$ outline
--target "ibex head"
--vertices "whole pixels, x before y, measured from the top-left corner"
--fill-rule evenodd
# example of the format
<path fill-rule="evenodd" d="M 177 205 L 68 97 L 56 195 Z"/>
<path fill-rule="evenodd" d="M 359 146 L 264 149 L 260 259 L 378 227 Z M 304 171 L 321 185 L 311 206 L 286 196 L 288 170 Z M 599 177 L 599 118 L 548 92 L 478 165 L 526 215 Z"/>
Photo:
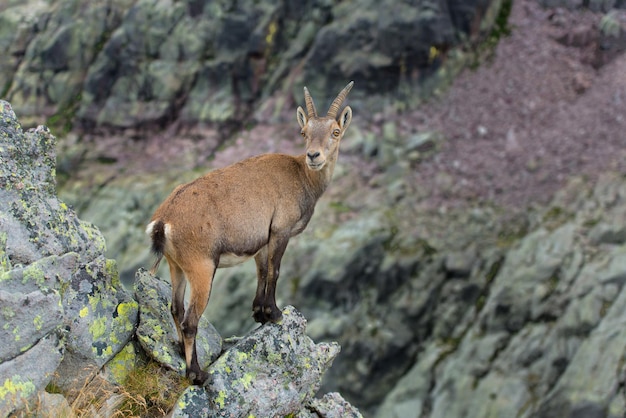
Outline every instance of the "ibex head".
<path fill-rule="evenodd" d="M 306 140 L 306 162 L 309 168 L 313 170 L 321 170 L 325 165 L 328 158 L 335 158 L 337 154 L 340 141 L 349 125 L 352 117 L 352 109 L 348 106 L 338 115 L 340 107 L 354 84 L 353 80 L 341 91 L 332 103 L 328 111 L 326 116 L 318 117 L 316 109 L 313 100 L 307 88 L 304 86 L 304 93 L 307 110 L 307 115 L 301 107 L 297 108 L 297 120 L 301 128 L 301 134 Z"/>

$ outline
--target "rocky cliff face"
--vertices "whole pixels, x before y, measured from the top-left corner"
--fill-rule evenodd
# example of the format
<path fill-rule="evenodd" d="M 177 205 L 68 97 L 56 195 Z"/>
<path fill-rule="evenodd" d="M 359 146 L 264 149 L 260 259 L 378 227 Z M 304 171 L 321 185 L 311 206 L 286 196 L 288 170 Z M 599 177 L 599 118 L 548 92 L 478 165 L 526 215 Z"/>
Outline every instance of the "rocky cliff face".
<path fill-rule="evenodd" d="M 186 124 L 247 121 L 261 102 L 274 95 L 282 99 L 267 102 L 261 117 L 265 120 L 283 109 L 285 97 L 301 97 L 301 86 L 305 79 L 312 92 L 335 91 L 353 78 L 361 88 L 355 99 L 376 107 L 381 94 L 404 85 L 422 85 L 425 92 L 432 88 L 424 82 L 436 72 L 449 49 L 488 31 L 501 2 L 491 0 L 402 2 L 361 0 L 354 2 L 288 1 L 271 4 L 253 1 L 198 1 L 112 0 L 93 5 L 88 1 L 14 2 L 0 7 L 0 53 L 5 57 L 0 66 L 1 96 L 9 100 L 25 120 L 47 116 L 53 124 L 73 124 L 88 130 L 98 127 L 120 128 L 139 127 L 153 128 L 178 121 Z"/>

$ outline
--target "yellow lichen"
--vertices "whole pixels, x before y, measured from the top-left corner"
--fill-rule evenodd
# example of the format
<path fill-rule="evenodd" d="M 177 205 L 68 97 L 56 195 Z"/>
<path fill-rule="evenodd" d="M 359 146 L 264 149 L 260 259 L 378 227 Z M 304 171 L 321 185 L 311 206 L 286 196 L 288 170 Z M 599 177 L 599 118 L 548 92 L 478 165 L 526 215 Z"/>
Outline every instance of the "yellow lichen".
<path fill-rule="evenodd" d="M 106 331 L 106 318 L 102 317 L 93 320 L 89 326 L 89 330 L 94 340 L 98 339 L 104 335 Z"/>
<path fill-rule="evenodd" d="M 245 390 L 249 389 L 249 387 L 253 380 L 253 376 L 249 373 L 246 373 L 240 380 Z"/>
<path fill-rule="evenodd" d="M 277 23 L 273 21 L 269 24 L 268 29 L 265 40 L 267 45 L 270 46 L 273 44 L 274 38 L 276 33 L 278 29 L 278 27 Z"/>
<path fill-rule="evenodd" d="M 36 330 L 38 331 L 42 329 L 43 325 L 43 317 L 42 319 L 41 315 L 37 315 L 33 320 L 33 324 Z"/>
<path fill-rule="evenodd" d="M 225 391 L 221 390 L 220 390 L 216 399 L 215 400 L 216 405 L 218 405 L 220 409 L 223 409 L 225 405 L 226 393 Z"/>
<path fill-rule="evenodd" d="M 29 381 L 25 381 L 19 376 L 13 376 L 9 379 L 5 379 L 5 380 L 2 386 L 0 386 L 0 399 L 4 400 L 9 395 L 27 397 L 34 393 L 36 389 L 35 385 Z"/>

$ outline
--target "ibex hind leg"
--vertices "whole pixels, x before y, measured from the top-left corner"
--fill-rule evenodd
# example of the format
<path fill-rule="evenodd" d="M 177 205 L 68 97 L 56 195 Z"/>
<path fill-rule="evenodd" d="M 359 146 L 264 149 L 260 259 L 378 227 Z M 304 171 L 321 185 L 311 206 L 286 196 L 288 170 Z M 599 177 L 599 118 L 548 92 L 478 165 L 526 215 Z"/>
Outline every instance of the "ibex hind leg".
<path fill-rule="evenodd" d="M 181 326 L 183 337 L 185 357 L 187 369 L 187 377 L 191 379 L 194 384 L 201 384 L 208 378 L 208 374 L 201 370 L 197 357 L 196 341 L 197 329 L 199 320 L 205 309 L 210 296 L 213 278 L 215 273 L 216 263 L 210 260 L 206 260 L 196 264 L 191 268 L 185 270 L 185 274 L 189 282 L 191 288 L 189 305 Z"/>
<path fill-rule="evenodd" d="M 186 280 L 182 269 L 172 260 L 172 259 L 165 257 L 167 258 L 170 271 L 170 276 L 172 291 L 171 312 L 176 328 L 181 354 L 184 354 L 184 345 L 181 327 L 185 315 L 184 300 L 186 285 Z"/>

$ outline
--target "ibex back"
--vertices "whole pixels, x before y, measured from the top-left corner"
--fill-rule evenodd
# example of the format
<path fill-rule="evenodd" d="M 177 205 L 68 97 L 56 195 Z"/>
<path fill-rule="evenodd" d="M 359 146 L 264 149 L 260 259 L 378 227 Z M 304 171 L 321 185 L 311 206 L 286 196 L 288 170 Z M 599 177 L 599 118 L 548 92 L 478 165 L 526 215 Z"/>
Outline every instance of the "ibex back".
<path fill-rule="evenodd" d="M 297 119 L 306 142 L 305 153 L 297 156 L 281 154 L 266 154 L 247 159 L 222 169 L 213 171 L 189 183 L 178 186 L 155 212 L 146 230 L 152 240 L 152 249 L 157 257 L 153 272 L 164 255 L 169 265 L 172 289 L 171 310 L 185 357 L 188 375 L 196 385 L 202 383 L 209 376 L 199 368 L 196 352 L 196 337 L 198 321 L 208 302 L 216 269 L 236 265 L 252 257 L 256 260 L 258 280 L 256 294 L 252 306 L 254 320 L 261 323 L 279 321 L 282 315 L 275 302 L 275 291 L 281 260 L 290 238 L 302 232 L 312 216 L 317 201 L 330 182 L 338 156 L 340 142 L 351 121 L 353 111 L 347 106 L 339 115 L 339 109 L 353 85 L 351 81 L 339 94 L 330 106 L 326 116 L 318 116 L 314 103 L 306 87 L 304 89 L 307 112 L 298 106 Z M 186 310 L 184 304 L 186 282 L 190 284 L 190 298 Z"/>

